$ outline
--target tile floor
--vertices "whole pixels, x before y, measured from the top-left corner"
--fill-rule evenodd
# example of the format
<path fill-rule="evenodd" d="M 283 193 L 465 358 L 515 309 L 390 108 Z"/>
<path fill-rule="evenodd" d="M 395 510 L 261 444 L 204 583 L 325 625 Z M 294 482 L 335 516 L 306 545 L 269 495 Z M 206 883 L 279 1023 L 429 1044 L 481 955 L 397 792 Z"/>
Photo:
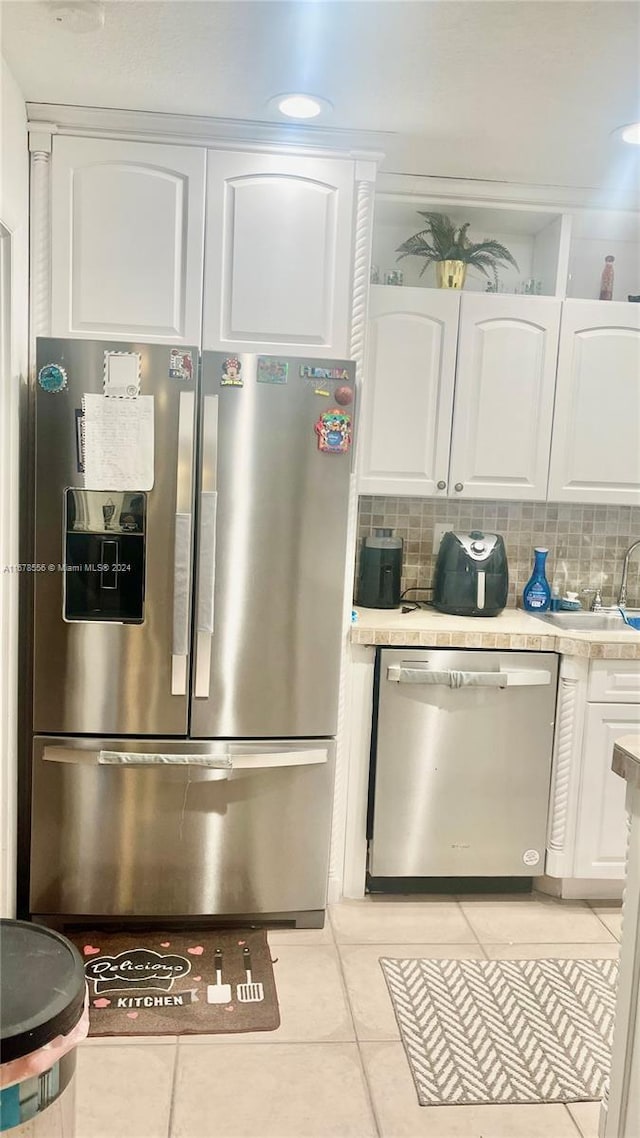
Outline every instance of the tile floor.
<path fill-rule="evenodd" d="M 282 1018 L 277 1032 L 222 1036 L 90 1040 L 79 1049 L 77 1088 L 77 1138 L 414 1138 L 597 1138 L 598 1104 L 556 1105 L 419 1107 L 378 959 L 379 955 L 482 958 L 548 956 L 613 957 L 618 952 L 619 906 L 561 901 L 538 894 L 525 896 L 376 899 L 333 905 L 326 928 L 316 931 L 287 930 L 270 933 Z"/>

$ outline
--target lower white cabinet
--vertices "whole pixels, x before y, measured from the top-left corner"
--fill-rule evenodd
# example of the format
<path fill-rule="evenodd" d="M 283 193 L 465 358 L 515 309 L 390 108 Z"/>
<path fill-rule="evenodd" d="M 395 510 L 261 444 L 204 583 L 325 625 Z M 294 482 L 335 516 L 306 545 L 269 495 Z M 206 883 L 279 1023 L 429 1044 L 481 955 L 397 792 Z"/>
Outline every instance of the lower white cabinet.
<path fill-rule="evenodd" d="M 625 806 L 625 782 L 610 769 L 615 740 L 640 728 L 639 720 L 640 708 L 627 704 L 587 704 L 584 729 L 582 759 L 582 774 L 579 794 L 574 859 L 574 876 L 588 878 L 612 878 L 621 876 L 624 872 L 627 832 L 627 822 Z"/>
<path fill-rule="evenodd" d="M 576 882 L 592 882 L 592 890 L 585 895 L 598 896 L 597 882 L 624 880 L 627 836 L 624 781 L 611 771 L 613 748 L 616 739 L 640 730 L 640 690 L 638 686 L 640 662 L 631 660 L 589 660 L 564 655 L 561 660 L 556 718 L 547 843 L 546 872 L 548 876 Z"/>

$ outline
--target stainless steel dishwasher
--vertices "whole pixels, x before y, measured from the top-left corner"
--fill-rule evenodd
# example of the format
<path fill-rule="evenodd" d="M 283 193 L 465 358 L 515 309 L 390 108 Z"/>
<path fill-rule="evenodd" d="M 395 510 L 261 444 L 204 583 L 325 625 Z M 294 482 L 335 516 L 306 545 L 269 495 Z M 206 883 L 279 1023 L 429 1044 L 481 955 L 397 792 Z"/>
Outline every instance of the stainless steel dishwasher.
<path fill-rule="evenodd" d="M 447 877 L 530 877 L 544 873 L 544 855 L 557 681 L 557 658 L 554 653 L 401 648 L 379 650 L 377 662 L 377 695 L 372 750 L 369 821 L 369 888 L 381 888 L 392 879 Z"/>

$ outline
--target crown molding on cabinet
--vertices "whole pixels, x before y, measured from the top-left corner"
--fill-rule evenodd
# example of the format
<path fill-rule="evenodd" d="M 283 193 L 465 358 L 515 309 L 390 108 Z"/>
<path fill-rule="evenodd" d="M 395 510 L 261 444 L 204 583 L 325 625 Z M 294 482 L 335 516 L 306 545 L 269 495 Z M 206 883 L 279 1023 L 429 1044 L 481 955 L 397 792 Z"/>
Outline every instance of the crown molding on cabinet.
<path fill-rule="evenodd" d="M 345 152 L 357 161 L 374 163 L 376 167 L 385 156 L 381 148 L 390 136 L 389 132 L 354 131 L 284 124 L 138 111 L 33 103 L 27 104 L 28 132 L 40 135 L 50 133 L 189 145 L 250 151 L 274 150 L 319 156 L 345 156 Z"/>
<path fill-rule="evenodd" d="M 444 202 L 456 201 L 460 205 L 477 206 L 484 203 L 496 206 L 502 204 L 510 208 L 560 212 L 578 208 L 636 212 L 638 208 L 637 195 L 630 191 L 592 187 L 553 186 L 465 178 L 383 172 L 379 173 L 377 180 L 377 196 L 389 201 L 416 203 L 422 198 L 426 204 L 438 199 Z"/>

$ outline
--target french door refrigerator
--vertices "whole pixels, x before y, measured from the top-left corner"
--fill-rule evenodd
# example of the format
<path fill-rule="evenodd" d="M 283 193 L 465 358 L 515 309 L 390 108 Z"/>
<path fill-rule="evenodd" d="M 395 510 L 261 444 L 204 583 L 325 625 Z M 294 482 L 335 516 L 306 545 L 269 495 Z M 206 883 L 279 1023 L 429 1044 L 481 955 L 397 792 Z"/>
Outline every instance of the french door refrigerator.
<path fill-rule="evenodd" d="M 248 916 L 321 924 L 326 894 L 343 616 L 343 601 L 354 405 L 354 366 L 351 362 L 214 353 L 168 346 L 39 338 L 34 419 L 33 571 L 33 724 L 30 862 L 30 913 L 47 919 Z"/>

